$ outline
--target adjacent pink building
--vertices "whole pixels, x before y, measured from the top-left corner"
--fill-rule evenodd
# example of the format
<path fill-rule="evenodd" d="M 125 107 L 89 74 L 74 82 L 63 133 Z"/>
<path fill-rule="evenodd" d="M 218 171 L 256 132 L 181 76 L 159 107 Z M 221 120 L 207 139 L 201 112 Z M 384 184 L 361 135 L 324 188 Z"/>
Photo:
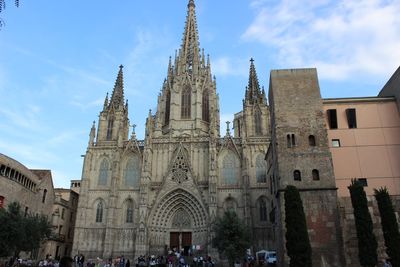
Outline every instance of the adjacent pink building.
<path fill-rule="evenodd" d="M 326 114 L 326 123 L 328 131 L 329 145 L 332 157 L 336 182 L 339 197 L 345 196 L 349 196 L 349 192 L 348 188 L 353 178 L 361 180 L 365 185 L 365 190 L 368 195 L 373 195 L 373 188 L 387 187 L 391 195 L 400 195 L 400 117 L 398 108 L 395 97 L 387 97 L 380 96 L 376 97 L 350 98 L 323 99 L 324 111 Z"/>

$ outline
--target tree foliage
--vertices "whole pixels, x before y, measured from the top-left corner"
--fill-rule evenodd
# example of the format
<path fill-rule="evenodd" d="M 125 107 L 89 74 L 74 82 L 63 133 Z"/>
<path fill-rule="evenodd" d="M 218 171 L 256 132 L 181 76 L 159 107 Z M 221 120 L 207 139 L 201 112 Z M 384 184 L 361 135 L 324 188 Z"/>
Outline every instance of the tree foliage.
<path fill-rule="evenodd" d="M 312 252 L 309 238 L 307 228 L 306 220 L 302 202 L 298 189 L 294 186 L 286 186 L 284 197 L 285 201 L 285 205 L 286 241 L 286 245 L 287 253 L 290 258 L 290 265 L 288 266 L 295 267 L 299 266 L 308 267 L 312 267 Z"/>
<path fill-rule="evenodd" d="M 374 190 L 374 195 L 377 201 L 380 214 L 381 218 L 381 224 L 385 242 L 386 250 L 387 254 L 391 260 L 393 267 L 400 267 L 400 237 L 399 228 L 395 213 L 389 193 L 386 187 Z"/>
<path fill-rule="evenodd" d="M 31 251 L 40 247 L 40 242 L 49 237 L 51 233 L 51 225 L 44 215 L 22 214 L 20 205 L 16 202 L 11 202 L 6 210 L 0 208 L 0 257 L 13 256 L 17 256 L 22 251 Z"/>
<path fill-rule="evenodd" d="M 361 266 L 367 267 L 371 267 L 376 266 L 377 262 L 377 242 L 375 236 L 373 232 L 373 225 L 372 221 L 371 216 L 368 209 L 368 204 L 365 191 L 362 184 L 357 180 L 353 179 L 350 186 L 348 188 L 350 192 L 353 209 L 354 213 L 357 236 L 358 240 L 359 258 Z"/>
<path fill-rule="evenodd" d="M 237 216 L 236 212 L 232 211 L 226 211 L 222 217 L 217 219 L 214 226 L 215 236 L 212 241 L 213 242 L 213 246 L 217 248 L 220 254 L 224 254 L 228 259 L 231 267 L 233 265 L 234 261 L 239 260 L 244 256 L 246 249 L 248 249 L 250 245 L 250 233 L 249 229 Z"/>

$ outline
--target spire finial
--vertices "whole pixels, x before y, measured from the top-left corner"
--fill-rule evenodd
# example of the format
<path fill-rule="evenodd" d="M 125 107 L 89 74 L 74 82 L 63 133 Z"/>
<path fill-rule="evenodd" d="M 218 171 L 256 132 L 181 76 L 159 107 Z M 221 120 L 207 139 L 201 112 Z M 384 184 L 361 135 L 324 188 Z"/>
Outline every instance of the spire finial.
<path fill-rule="evenodd" d="M 136 124 L 132 124 L 134 125 L 131 125 L 132 129 L 132 135 L 131 133 L 132 138 L 135 138 L 136 136 L 135 129 L 137 125 Z"/>
<path fill-rule="evenodd" d="M 189 0 L 188 7 L 195 7 L 195 5 L 194 0 Z"/>
<path fill-rule="evenodd" d="M 226 121 L 227 128 L 226 131 L 226 135 L 229 136 L 230 136 L 230 121 Z"/>

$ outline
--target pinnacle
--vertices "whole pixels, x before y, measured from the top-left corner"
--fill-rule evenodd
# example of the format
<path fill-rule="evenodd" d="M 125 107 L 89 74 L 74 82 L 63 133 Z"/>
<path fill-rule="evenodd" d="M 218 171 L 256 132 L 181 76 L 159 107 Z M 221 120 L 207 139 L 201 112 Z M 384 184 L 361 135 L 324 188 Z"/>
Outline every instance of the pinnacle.
<path fill-rule="evenodd" d="M 250 62 L 249 80 L 247 88 L 248 94 L 246 92 L 246 98 L 252 102 L 257 101 L 261 93 L 258 79 L 254 63 L 254 59 L 252 58 L 251 57 Z"/>
<path fill-rule="evenodd" d="M 119 67 L 119 71 L 117 77 L 112 94 L 111 98 L 110 105 L 112 105 L 116 108 L 119 108 L 123 106 L 124 104 L 124 99 L 123 80 L 123 65 L 120 65 Z"/>
<path fill-rule="evenodd" d="M 194 0 L 189 0 L 188 7 L 188 8 L 191 7 L 195 7 L 195 5 Z"/>

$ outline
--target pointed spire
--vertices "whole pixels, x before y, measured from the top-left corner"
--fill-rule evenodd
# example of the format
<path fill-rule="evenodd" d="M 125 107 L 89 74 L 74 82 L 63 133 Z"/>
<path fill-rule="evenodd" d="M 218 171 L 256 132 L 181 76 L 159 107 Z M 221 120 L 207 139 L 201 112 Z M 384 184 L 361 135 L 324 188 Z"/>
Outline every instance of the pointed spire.
<path fill-rule="evenodd" d="M 106 110 L 107 108 L 109 103 L 108 92 L 107 92 L 103 107 L 103 110 Z"/>
<path fill-rule="evenodd" d="M 249 100 L 250 102 L 251 103 L 258 102 L 259 98 L 260 100 L 261 93 L 258 79 L 254 63 L 254 59 L 252 58 L 250 59 L 251 65 L 250 63 L 249 80 L 248 85 L 246 89 L 246 100 Z"/>
<path fill-rule="evenodd" d="M 123 65 L 120 65 L 118 74 L 114 87 L 111 98 L 110 105 L 117 109 L 122 108 L 124 105 L 124 97 L 123 78 Z"/>
<path fill-rule="evenodd" d="M 195 70 L 199 63 L 199 41 L 198 34 L 194 0 L 189 0 L 184 34 L 183 35 L 183 40 L 181 48 L 180 60 L 182 65 L 185 66 L 184 70 L 188 69 L 187 68 Z"/>
<path fill-rule="evenodd" d="M 188 8 L 192 7 L 195 8 L 195 5 L 194 0 L 189 0 L 188 7 Z"/>
<path fill-rule="evenodd" d="M 96 129 L 95 125 L 95 121 L 94 120 L 91 128 L 89 142 L 89 146 L 93 146 L 94 145 L 95 133 Z"/>

